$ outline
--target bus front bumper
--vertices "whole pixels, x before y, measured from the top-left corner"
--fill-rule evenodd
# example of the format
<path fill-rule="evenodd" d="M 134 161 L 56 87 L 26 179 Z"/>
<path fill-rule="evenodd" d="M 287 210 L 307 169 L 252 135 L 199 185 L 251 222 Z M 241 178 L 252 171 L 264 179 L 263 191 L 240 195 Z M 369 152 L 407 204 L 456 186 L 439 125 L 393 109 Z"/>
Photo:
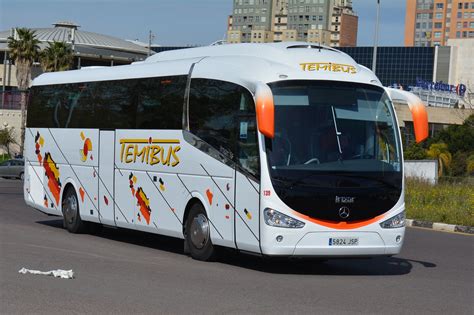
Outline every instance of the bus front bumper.
<path fill-rule="evenodd" d="M 268 243 L 262 241 L 262 254 L 270 256 L 285 256 L 344 257 L 367 256 L 385 256 L 395 255 L 399 253 L 403 244 L 405 228 L 396 228 L 398 229 L 383 230 L 383 234 L 376 231 L 331 231 L 309 232 L 295 239 L 294 235 L 281 235 L 282 239 L 279 243 L 276 238 L 270 239 Z M 335 239 L 343 239 L 348 240 L 353 239 L 357 239 L 357 245 L 340 245 L 336 244 Z"/>

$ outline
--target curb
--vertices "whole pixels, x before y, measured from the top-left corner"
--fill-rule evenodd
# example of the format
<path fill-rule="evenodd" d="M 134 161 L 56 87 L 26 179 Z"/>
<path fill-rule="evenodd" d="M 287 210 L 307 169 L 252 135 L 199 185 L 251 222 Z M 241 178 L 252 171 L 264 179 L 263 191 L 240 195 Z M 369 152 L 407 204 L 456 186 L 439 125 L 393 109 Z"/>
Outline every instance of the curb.
<path fill-rule="evenodd" d="M 410 219 L 406 219 L 406 226 L 409 227 L 419 227 L 431 229 L 439 231 L 450 232 L 457 232 L 469 234 L 474 234 L 474 227 L 465 226 L 459 225 L 453 225 L 441 223 L 435 223 L 427 221 L 415 220 Z"/>

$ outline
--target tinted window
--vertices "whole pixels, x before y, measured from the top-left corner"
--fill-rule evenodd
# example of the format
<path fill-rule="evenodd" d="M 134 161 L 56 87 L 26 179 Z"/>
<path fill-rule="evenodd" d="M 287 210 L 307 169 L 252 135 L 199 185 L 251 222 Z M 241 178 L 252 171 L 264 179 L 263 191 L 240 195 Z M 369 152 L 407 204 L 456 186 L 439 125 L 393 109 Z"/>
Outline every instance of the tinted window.
<path fill-rule="evenodd" d="M 214 80 L 200 79 L 193 79 L 191 83 L 191 88 L 189 102 L 189 111 L 190 131 L 229 158 L 236 162 L 247 171 L 254 175 L 258 174 L 259 167 L 257 134 L 255 118 L 255 108 L 252 96 L 246 89 L 238 85 L 232 83 Z"/>
<path fill-rule="evenodd" d="M 145 80 L 139 82 L 136 88 L 138 92 L 138 97 L 137 120 L 136 127 L 140 129 L 182 129 L 182 112 L 184 100 L 184 92 L 187 78 L 183 76 L 179 77 L 157 78 Z"/>
<path fill-rule="evenodd" d="M 174 77 L 151 78 L 93 82 L 33 87 L 28 112 L 28 127 L 63 128 L 139 129 L 181 129 L 182 119 L 182 112 L 186 82 L 186 76 L 172 76 Z"/>

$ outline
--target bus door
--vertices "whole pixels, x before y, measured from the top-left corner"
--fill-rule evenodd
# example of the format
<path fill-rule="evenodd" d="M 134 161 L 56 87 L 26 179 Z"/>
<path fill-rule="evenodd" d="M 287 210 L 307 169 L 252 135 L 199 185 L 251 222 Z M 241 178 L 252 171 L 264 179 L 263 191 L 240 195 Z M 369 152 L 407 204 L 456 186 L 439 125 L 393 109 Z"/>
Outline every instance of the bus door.
<path fill-rule="evenodd" d="M 114 182 L 114 161 L 115 147 L 115 131 L 101 130 L 99 135 L 100 139 L 99 152 L 99 169 L 98 173 L 99 181 L 99 204 L 100 216 L 99 216 L 101 223 L 115 226 L 115 214 L 114 189 L 115 191 Z"/>
<path fill-rule="evenodd" d="M 260 237 L 259 233 L 260 211 L 260 192 L 259 175 L 260 171 L 259 158 L 259 152 L 255 108 L 250 94 L 243 92 L 241 98 L 240 107 L 237 117 L 237 146 L 236 150 L 237 156 L 236 160 L 235 191 L 235 238 L 238 249 L 255 252 L 260 252 Z"/>

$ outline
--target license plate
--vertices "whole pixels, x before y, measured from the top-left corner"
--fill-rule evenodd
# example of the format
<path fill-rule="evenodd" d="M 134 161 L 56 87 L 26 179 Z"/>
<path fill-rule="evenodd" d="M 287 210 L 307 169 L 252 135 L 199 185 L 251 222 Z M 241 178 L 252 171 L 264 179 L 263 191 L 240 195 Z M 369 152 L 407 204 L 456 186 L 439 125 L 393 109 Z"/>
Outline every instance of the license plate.
<path fill-rule="evenodd" d="M 358 246 L 359 244 L 359 238 L 353 237 L 340 237 L 338 238 L 329 238 L 329 246 Z"/>

